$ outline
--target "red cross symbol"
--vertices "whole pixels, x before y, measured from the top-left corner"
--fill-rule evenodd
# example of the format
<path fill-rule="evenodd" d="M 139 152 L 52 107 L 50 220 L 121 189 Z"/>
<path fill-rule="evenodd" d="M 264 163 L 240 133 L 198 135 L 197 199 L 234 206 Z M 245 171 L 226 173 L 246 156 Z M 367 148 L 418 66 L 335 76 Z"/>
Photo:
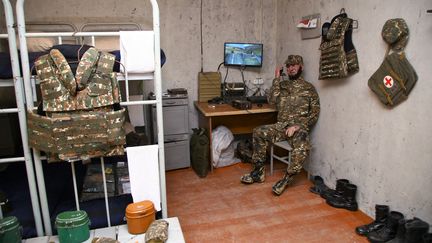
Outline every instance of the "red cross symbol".
<path fill-rule="evenodd" d="M 384 77 L 383 81 L 384 85 L 388 88 L 392 88 L 394 83 L 394 81 L 392 77 L 387 75 L 387 76 Z"/>

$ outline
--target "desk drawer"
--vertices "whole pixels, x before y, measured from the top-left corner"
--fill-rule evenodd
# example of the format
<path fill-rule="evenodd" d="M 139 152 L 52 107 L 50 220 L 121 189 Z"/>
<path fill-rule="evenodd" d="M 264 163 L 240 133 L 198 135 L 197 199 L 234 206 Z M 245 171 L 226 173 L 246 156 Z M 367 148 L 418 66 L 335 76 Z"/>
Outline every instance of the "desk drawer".
<path fill-rule="evenodd" d="M 165 169 L 168 170 L 190 167 L 190 159 L 189 140 L 182 140 L 184 141 L 167 142 L 164 144 L 165 152 Z"/>

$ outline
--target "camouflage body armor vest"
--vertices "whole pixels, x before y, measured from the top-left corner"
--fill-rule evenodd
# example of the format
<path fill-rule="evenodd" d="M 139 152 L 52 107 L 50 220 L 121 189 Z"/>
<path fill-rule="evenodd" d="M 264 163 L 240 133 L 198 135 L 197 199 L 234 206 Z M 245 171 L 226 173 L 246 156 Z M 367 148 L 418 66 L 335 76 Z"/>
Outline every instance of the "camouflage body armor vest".
<path fill-rule="evenodd" d="M 65 58 L 57 49 L 52 49 L 49 54 L 40 57 L 35 63 L 36 70 L 40 83 L 41 94 L 43 102 L 42 107 L 46 115 L 38 114 L 36 110 L 28 111 L 28 127 L 29 143 L 31 147 L 47 152 L 50 161 L 61 160 L 70 161 L 95 157 L 118 155 L 124 154 L 125 134 L 123 127 L 125 119 L 125 108 L 114 109 L 116 103 L 119 108 L 120 98 L 119 89 L 116 74 L 112 71 L 115 60 L 115 56 L 109 53 L 99 52 L 94 48 L 89 48 L 83 55 L 77 68 L 75 77 Z"/>
<path fill-rule="evenodd" d="M 320 45 L 321 54 L 320 61 L 319 79 L 334 79 L 347 77 L 349 75 L 359 71 L 359 67 L 357 55 L 355 48 L 352 42 L 352 27 L 353 19 L 348 18 L 346 14 L 341 14 L 332 19 L 332 23 L 324 23 L 322 29 L 322 41 Z"/>

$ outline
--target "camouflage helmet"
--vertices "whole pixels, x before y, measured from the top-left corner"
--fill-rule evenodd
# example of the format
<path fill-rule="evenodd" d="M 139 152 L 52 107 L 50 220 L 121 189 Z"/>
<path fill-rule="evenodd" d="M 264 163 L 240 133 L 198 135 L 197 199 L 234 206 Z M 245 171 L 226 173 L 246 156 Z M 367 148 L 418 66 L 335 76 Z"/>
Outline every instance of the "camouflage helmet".
<path fill-rule="evenodd" d="M 286 65 L 294 65 L 296 64 L 303 65 L 303 60 L 302 56 L 298 55 L 289 55 L 285 62 Z"/>
<path fill-rule="evenodd" d="M 405 47 L 407 44 L 409 36 L 409 30 L 407 25 L 404 19 L 400 18 L 394 18 L 396 19 L 391 19 L 387 20 L 383 27 L 382 32 L 382 36 L 385 42 L 389 44 L 391 48 L 397 51 L 402 51 Z"/>

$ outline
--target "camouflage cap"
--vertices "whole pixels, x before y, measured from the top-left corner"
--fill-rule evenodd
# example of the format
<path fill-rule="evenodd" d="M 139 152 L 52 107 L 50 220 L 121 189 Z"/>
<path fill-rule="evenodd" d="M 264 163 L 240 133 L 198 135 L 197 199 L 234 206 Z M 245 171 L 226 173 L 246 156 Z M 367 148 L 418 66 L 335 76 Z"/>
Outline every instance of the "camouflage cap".
<path fill-rule="evenodd" d="M 403 50 L 407 44 L 409 35 L 409 30 L 407 25 L 404 19 L 400 18 L 394 18 L 396 19 L 391 19 L 387 20 L 383 27 L 382 32 L 382 36 L 385 42 L 389 44 L 390 45 L 392 49 L 399 51 Z"/>
<path fill-rule="evenodd" d="M 302 56 L 298 55 L 289 55 L 285 62 L 286 65 L 294 65 L 296 64 L 303 65 L 303 60 Z"/>

